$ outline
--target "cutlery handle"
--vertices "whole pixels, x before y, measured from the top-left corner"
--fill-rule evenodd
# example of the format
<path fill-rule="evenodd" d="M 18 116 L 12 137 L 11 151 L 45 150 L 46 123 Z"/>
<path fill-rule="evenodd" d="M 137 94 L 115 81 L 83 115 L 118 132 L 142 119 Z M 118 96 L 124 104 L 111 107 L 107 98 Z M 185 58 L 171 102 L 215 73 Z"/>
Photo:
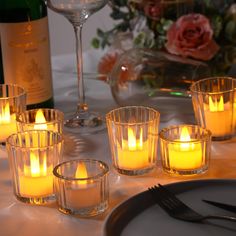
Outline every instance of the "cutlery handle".
<path fill-rule="evenodd" d="M 214 219 L 225 220 L 232 221 L 236 222 L 236 217 L 223 215 L 208 215 L 203 218 L 205 219 Z"/>

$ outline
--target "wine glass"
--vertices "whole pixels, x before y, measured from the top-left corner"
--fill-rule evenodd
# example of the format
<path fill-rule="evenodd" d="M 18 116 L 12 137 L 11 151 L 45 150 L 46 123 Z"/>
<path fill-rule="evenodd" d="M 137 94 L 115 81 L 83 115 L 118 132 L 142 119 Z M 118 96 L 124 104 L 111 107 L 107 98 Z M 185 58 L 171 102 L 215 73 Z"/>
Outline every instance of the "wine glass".
<path fill-rule="evenodd" d="M 89 16 L 100 9 L 105 6 L 108 0 L 44 0 L 47 6 L 52 10 L 66 17 L 72 25 L 75 33 L 76 45 L 77 74 L 78 82 L 78 99 L 77 109 L 73 116 L 65 121 L 65 127 L 69 128 L 73 132 L 77 132 L 83 134 L 87 134 L 99 131 L 105 127 L 102 117 L 99 113 L 90 111 L 87 104 L 85 100 L 85 95 L 83 75 L 83 70 L 82 47 L 82 29 L 83 25 Z"/>

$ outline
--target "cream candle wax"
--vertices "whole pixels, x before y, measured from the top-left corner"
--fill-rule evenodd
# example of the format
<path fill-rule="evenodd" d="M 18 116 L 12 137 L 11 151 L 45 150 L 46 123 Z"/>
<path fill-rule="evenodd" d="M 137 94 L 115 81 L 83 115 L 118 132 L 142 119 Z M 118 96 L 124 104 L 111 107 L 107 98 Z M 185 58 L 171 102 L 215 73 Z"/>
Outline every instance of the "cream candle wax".
<path fill-rule="evenodd" d="M 79 163 L 76 171 L 75 178 L 81 180 L 79 180 L 74 183 L 66 190 L 65 194 L 67 201 L 67 205 L 69 208 L 78 209 L 90 207 L 96 205 L 97 205 L 101 202 L 100 195 L 100 189 L 95 185 L 93 180 L 87 180 L 88 176 L 86 167 L 83 163 Z"/>

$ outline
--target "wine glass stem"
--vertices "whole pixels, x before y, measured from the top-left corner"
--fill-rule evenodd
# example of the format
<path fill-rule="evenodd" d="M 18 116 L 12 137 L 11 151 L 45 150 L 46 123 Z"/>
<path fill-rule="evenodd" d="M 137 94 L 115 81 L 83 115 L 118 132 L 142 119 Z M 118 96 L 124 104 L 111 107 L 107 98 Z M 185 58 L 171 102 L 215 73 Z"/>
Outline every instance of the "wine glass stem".
<path fill-rule="evenodd" d="M 76 53 L 77 69 L 78 87 L 78 98 L 79 100 L 77 106 L 77 113 L 85 111 L 89 108 L 88 107 L 85 101 L 84 83 L 83 76 L 83 58 L 82 38 L 82 24 L 81 24 L 77 26 L 74 26 L 75 37 L 76 43 Z"/>

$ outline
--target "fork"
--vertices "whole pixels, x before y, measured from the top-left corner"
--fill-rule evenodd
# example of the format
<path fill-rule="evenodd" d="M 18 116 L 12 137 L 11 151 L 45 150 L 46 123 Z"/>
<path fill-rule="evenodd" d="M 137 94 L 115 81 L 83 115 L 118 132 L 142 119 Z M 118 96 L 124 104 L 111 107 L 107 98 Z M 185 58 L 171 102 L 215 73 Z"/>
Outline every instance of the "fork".
<path fill-rule="evenodd" d="M 204 215 L 204 216 L 195 211 L 185 204 L 180 200 L 170 191 L 166 188 L 160 184 L 157 185 L 159 186 L 154 186 L 148 189 L 152 196 L 155 202 L 172 217 L 180 220 L 194 222 L 201 222 L 207 219 L 221 219 L 225 220 L 234 221 L 236 222 L 236 217 L 231 216 L 219 215 Z"/>

